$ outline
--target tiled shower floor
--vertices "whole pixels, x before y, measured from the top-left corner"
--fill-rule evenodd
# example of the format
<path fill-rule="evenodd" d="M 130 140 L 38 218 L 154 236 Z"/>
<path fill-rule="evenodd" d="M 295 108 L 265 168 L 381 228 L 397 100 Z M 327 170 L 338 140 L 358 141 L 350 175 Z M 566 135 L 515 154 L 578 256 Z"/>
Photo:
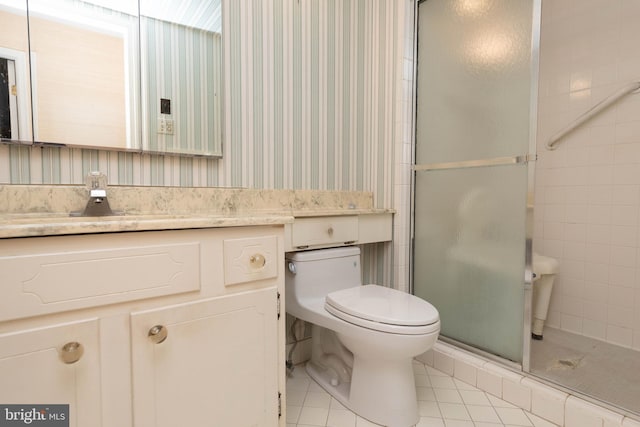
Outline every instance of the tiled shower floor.
<path fill-rule="evenodd" d="M 633 350 L 557 329 L 547 327 L 544 331 L 544 340 L 531 342 L 531 371 L 539 376 L 609 403 L 640 414 L 640 356 L 637 350 Z"/>
<path fill-rule="evenodd" d="M 519 426 L 550 427 L 554 425 L 505 401 L 497 398 L 431 367 L 426 366 L 414 360 L 414 369 L 420 416 L 418 427 L 480 427 Z M 371 427 L 376 425 L 358 416 L 344 407 L 327 393 L 308 376 L 303 366 L 296 366 L 292 376 L 287 379 L 287 400 L 286 415 L 287 427 L 304 427 L 317 426 L 340 427 Z"/>

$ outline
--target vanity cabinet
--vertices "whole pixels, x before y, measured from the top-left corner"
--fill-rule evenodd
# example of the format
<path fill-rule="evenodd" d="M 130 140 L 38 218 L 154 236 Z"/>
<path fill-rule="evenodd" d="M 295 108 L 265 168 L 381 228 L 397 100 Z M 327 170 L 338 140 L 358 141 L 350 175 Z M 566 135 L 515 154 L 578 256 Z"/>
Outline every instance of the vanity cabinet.
<path fill-rule="evenodd" d="M 332 215 L 301 217 L 296 217 L 294 222 L 285 226 L 285 251 L 290 252 L 299 250 L 335 247 L 343 245 L 363 244 L 388 241 L 392 241 L 393 219 L 393 213 L 375 213 L 344 215 Z"/>
<path fill-rule="evenodd" d="M 69 236 L 0 239 L 0 270 L 3 274 L 0 302 L 0 399 L 4 403 L 45 404 L 70 404 L 70 426 L 195 426 L 226 425 L 284 426 L 284 396 L 284 316 L 280 315 L 280 296 L 283 292 L 283 225 L 93 234 Z"/>

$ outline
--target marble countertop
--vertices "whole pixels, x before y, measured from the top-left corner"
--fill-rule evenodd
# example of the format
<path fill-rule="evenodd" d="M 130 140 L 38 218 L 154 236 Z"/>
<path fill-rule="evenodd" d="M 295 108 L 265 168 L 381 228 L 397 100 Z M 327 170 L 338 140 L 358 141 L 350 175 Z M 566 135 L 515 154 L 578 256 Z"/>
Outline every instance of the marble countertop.
<path fill-rule="evenodd" d="M 108 189 L 108 198 L 112 209 L 124 211 L 123 215 L 97 217 L 71 217 L 68 213 L 83 209 L 88 198 L 86 189 L 81 186 L 37 186 L 3 185 L 0 189 L 0 238 L 115 232 L 264 225 L 279 225 L 292 223 L 296 217 L 306 217 L 392 213 L 392 209 L 382 209 L 373 207 L 373 197 L 371 193 L 363 192 L 234 189 L 218 188 L 134 187 L 112 187 Z"/>
<path fill-rule="evenodd" d="M 293 222 L 295 217 L 284 215 L 245 215 L 227 216 L 202 214 L 182 215 L 161 214 L 159 215 L 150 214 L 146 215 L 121 215 L 97 217 L 76 217 L 51 215 L 39 216 L 33 216 L 29 215 L 21 216 L 10 215 L 0 216 L 0 238 L 25 237 L 59 235 L 137 231 L 206 228 L 247 226 L 258 225 L 279 225 Z"/>

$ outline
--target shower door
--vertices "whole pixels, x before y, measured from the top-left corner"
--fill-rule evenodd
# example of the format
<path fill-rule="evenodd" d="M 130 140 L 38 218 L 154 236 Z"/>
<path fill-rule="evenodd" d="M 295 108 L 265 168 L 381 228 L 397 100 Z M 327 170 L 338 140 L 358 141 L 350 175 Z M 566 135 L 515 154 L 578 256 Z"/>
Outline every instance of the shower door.
<path fill-rule="evenodd" d="M 416 141 L 414 173 L 413 261 L 412 278 L 414 294 L 429 301 L 440 311 L 442 336 L 521 364 L 528 347 L 525 339 L 531 286 L 530 260 L 529 187 L 533 166 L 528 164 L 535 152 L 535 133 L 531 125 L 535 120 L 535 96 L 537 89 L 537 37 L 540 6 L 538 0 L 423 0 L 418 6 Z"/>

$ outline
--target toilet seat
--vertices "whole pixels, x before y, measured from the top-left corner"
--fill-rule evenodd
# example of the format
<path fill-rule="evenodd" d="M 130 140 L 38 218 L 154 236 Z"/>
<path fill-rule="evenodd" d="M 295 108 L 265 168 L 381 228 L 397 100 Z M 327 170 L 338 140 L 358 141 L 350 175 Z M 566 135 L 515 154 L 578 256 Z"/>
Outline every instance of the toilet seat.
<path fill-rule="evenodd" d="M 364 285 L 333 292 L 328 294 L 325 299 L 325 309 L 333 315 L 347 322 L 370 329 L 388 333 L 413 335 L 434 333 L 440 329 L 438 311 L 429 303 L 413 295 L 389 288 L 377 285 Z"/>

